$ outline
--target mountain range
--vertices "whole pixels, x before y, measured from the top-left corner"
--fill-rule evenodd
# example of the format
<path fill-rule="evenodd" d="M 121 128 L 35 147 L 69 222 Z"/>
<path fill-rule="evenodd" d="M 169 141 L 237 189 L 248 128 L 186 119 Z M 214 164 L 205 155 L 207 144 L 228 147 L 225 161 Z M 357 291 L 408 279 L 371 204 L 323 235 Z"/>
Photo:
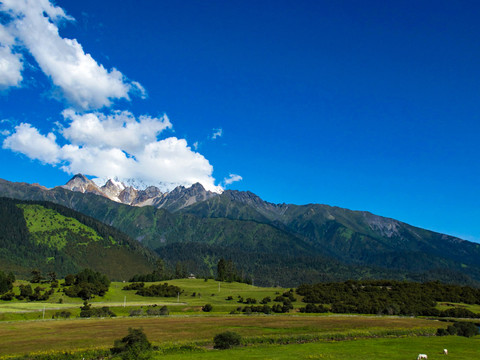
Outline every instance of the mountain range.
<path fill-rule="evenodd" d="M 91 193 L 105 197 L 113 201 L 128 205 L 143 207 L 149 205 L 158 208 L 164 208 L 171 211 L 176 211 L 200 201 L 206 200 L 218 194 L 217 193 L 206 191 L 201 184 L 197 183 L 188 188 L 181 186 L 177 187 L 169 192 L 162 193 L 160 189 L 154 186 L 149 186 L 144 189 L 140 190 L 110 178 L 103 186 L 97 186 L 96 183 L 81 174 L 77 174 L 61 188 L 83 193 Z"/>
<path fill-rule="evenodd" d="M 384 278 L 414 280 L 439 280 L 452 283 L 476 285 L 480 284 L 480 245 L 451 236 L 415 227 L 396 220 L 361 211 L 356 211 L 319 204 L 298 205 L 269 203 L 252 193 L 229 190 L 219 193 L 207 192 L 200 183 L 187 188 L 179 187 L 166 194 L 153 187 L 139 190 L 110 179 L 104 186 L 98 186 L 83 175 L 76 175 L 65 186 L 48 189 L 41 186 L 0 180 L 0 196 L 26 200 L 41 200 L 60 204 L 90 216 L 125 233 L 172 264 L 179 261 L 190 271 L 200 275 L 213 275 L 219 257 L 232 259 L 240 271 L 253 278 L 257 284 L 294 286 L 302 282 L 371 278 Z"/>

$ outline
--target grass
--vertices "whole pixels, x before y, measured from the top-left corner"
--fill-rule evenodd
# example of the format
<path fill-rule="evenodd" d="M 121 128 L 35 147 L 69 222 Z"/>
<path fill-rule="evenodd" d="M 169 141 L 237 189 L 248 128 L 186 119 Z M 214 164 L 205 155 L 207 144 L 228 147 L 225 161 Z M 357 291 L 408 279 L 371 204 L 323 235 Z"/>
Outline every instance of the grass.
<path fill-rule="evenodd" d="M 173 343 L 211 342 L 216 333 L 228 330 L 236 331 L 245 337 L 256 338 L 258 343 L 262 338 L 277 339 L 281 342 L 287 338 L 317 335 L 325 337 L 342 335 L 351 336 L 372 336 L 394 330 L 412 332 L 425 331 L 434 332 L 434 329 L 443 325 L 436 321 L 411 318 L 349 316 L 289 316 L 285 315 L 255 316 L 176 316 L 145 318 L 86 319 L 12 322 L 0 322 L 0 355 L 52 350 L 61 351 L 112 346 L 114 340 L 126 334 L 129 327 L 142 327 L 150 340 L 157 345 Z"/>
<path fill-rule="evenodd" d="M 459 307 L 464 308 L 478 314 L 479 312 L 480 314 L 480 305 L 474 304 L 457 303 L 445 302 L 439 302 L 436 308 L 440 310 L 446 310 L 451 309 L 455 307 Z"/>
<path fill-rule="evenodd" d="M 449 352 L 448 357 L 458 360 L 471 360 L 480 358 L 480 336 L 473 338 L 466 338 L 454 336 L 447 337 L 414 337 L 391 339 L 366 339 L 350 341 L 308 343 L 304 344 L 246 347 L 228 350 L 214 350 L 208 351 L 178 352 L 174 354 L 167 354 L 157 355 L 154 359 L 174 360 L 178 359 L 187 360 L 191 359 L 200 360 L 227 359 L 231 360 L 250 359 L 289 359 L 317 359 L 334 360 L 338 359 L 359 360 L 383 359 L 394 360 L 416 359 L 419 353 L 427 354 L 429 360 L 446 359 L 442 349 L 447 348 Z"/>
<path fill-rule="evenodd" d="M 239 296 L 245 298 L 254 298 L 259 301 L 268 296 L 274 298 L 289 289 L 277 288 L 265 288 L 239 283 L 220 283 L 214 280 L 192 279 L 178 279 L 163 282 L 178 286 L 183 290 L 179 297 L 144 297 L 136 294 L 131 290 L 121 290 L 127 283 L 119 282 L 112 282 L 109 290 L 104 297 L 96 297 L 88 301 L 95 306 L 102 306 L 117 307 L 120 314 L 128 315 L 123 306 L 125 301 L 128 309 L 155 304 L 160 305 L 167 305 L 173 314 L 190 314 L 201 313 L 201 307 L 207 303 L 212 304 L 214 312 L 226 314 L 240 306 L 246 306 L 237 302 Z M 13 314 L 6 317 L 5 313 L 22 313 L 36 311 L 43 311 L 43 307 L 57 309 L 78 308 L 84 303 L 82 299 L 66 297 L 62 292 L 55 292 L 47 302 L 31 302 L 24 300 L 0 301 L 0 320 L 14 320 Z M 28 284 L 24 281 L 17 281 L 15 285 L 18 294 L 18 284 Z M 305 305 L 298 300 L 293 306 L 299 307 Z M 28 315 L 22 315 L 21 319 L 28 319 Z M 49 284 L 41 284 L 40 286 L 48 288 Z M 231 295 L 234 300 L 225 300 Z M 37 319 L 37 315 L 33 314 L 32 319 Z M 33 283 L 33 287 L 38 285 Z"/>
<path fill-rule="evenodd" d="M 437 328 L 446 327 L 447 323 L 433 320 L 404 317 L 393 317 L 304 314 L 296 312 L 283 315 L 228 315 L 230 311 L 246 304 L 237 303 L 238 297 L 253 298 L 258 302 L 267 296 L 272 299 L 290 289 L 276 288 L 263 288 L 237 283 L 220 283 L 213 280 L 191 279 L 165 281 L 184 290 L 178 298 L 152 298 L 135 295 L 135 291 L 122 290 L 126 283 L 114 282 L 105 296 L 91 299 L 92 306 L 109 306 L 119 317 L 110 319 L 78 319 L 82 299 L 65 297 L 62 292 L 55 292 L 48 302 L 0 301 L 0 325 L 0 355 L 19 355 L 27 353 L 74 351 L 81 349 L 108 349 L 113 345 L 113 341 L 125 335 L 129 327 L 143 328 L 150 340 L 172 358 L 221 358 L 227 356 L 233 359 L 248 358 L 271 359 L 296 358 L 316 358 L 381 359 L 384 350 L 388 359 L 405 358 L 389 352 L 382 347 L 402 348 L 405 336 L 433 334 Z M 238 332 L 250 346 L 226 352 L 204 350 L 206 345 L 211 347 L 213 337 L 220 332 L 228 330 Z M 149 317 L 129 317 L 130 310 L 143 309 L 152 304 L 167 305 L 171 316 Z M 72 319 L 51 320 L 53 314 L 64 310 L 72 312 Z M 423 346 L 426 339 L 409 337 L 409 344 L 419 342 L 419 349 L 434 349 Z M 207 303 L 213 304 L 213 313 L 203 313 L 200 308 Z M 461 341 L 454 337 L 448 337 L 452 348 Z M 295 308 L 305 306 L 297 296 Z M 447 337 L 441 338 L 428 337 L 433 341 L 447 341 Z M 202 351 L 186 351 L 192 347 L 201 346 Z M 344 345 L 334 346 L 333 340 L 352 340 L 337 342 Z M 368 338 L 399 338 L 381 341 Z M 297 345 L 303 342 L 320 342 L 313 344 Z M 290 343 L 286 348 L 278 344 Z M 467 354 L 468 346 L 462 351 Z M 40 286 L 48 287 L 48 283 Z M 230 296 L 234 300 L 226 300 Z"/>

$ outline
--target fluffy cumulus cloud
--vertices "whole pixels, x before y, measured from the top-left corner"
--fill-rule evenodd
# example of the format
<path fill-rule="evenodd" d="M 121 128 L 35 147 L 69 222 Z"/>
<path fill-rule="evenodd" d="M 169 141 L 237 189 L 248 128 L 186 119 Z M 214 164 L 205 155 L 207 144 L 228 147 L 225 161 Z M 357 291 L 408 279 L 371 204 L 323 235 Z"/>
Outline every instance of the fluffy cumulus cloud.
<path fill-rule="evenodd" d="M 94 60 L 75 39 L 62 38 L 59 34 L 57 23 L 74 20 L 59 7 L 55 6 L 48 0 L 3 0 L 0 4 L 0 10 L 10 15 L 14 19 L 0 30 L 0 60 L 0 84 L 7 86 L 17 86 L 21 80 L 21 65 L 20 56 L 12 52 L 13 39 L 21 46 L 30 52 L 42 70 L 61 91 L 64 97 L 71 105 L 83 110 L 98 109 L 112 104 L 112 100 L 122 98 L 129 99 L 129 93 L 134 92 L 144 97 L 146 92 L 139 83 L 128 81 L 121 72 L 115 69 L 108 70 Z M 7 74 L 11 74 L 11 78 L 7 78 Z"/>
<path fill-rule="evenodd" d="M 58 144 L 57 138 L 52 132 L 44 136 L 30 124 L 21 124 L 3 141 L 3 147 L 23 154 L 32 159 L 59 166 L 68 173 L 82 173 L 102 179 L 115 178 L 121 181 L 129 182 L 134 179 L 145 185 L 156 185 L 166 192 L 179 185 L 189 186 L 199 181 L 208 190 L 220 192 L 222 188 L 215 185 L 215 180 L 212 175 L 213 167 L 204 156 L 192 150 L 184 139 L 173 137 L 158 140 L 159 133 L 172 126 L 166 115 L 156 118 L 145 116 L 135 117 L 130 111 L 114 112 L 108 115 L 100 113 L 86 113 L 80 114 L 70 109 L 63 112 L 65 124 L 59 131 L 66 143 L 63 147 Z"/>
<path fill-rule="evenodd" d="M 0 0 L 0 11 L 4 16 L 0 28 L 0 90 L 21 85 L 23 70 L 30 56 L 23 56 L 28 52 L 42 71 L 61 92 L 69 107 L 62 112 L 62 118 L 55 129 L 44 135 L 33 124 L 23 123 L 7 130 L 2 129 L 0 133 L 4 138 L 3 147 L 38 161 L 58 167 L 71 174 L 80 173 L 102 179 L 112 178 L 144 185 L 155 185 L 166 191 L 180 185 L 189 186 L 199 181 L 206 189 L 219 192 L 222 188 L 216 185 L 213 176 L 213 168 L 207 159 L 197 151 L 198 143 L 191 148 L 183 138 L 159 136 L 166 130 L 173 127 L 167 115 L 157 117 L 145 116 L 138 117 L 127 111 L 112 110 L 115 99 L 127 99 L 133 94 L 145 99 L 147 91 L 137 82 L 129 80 L 115 68 L 108 70 L 93 59 L 75 39 L 62 38 L 59 33 L 59 23 L 73 20 L 65 11 L 48 0 Z M 228 185 L 242 178 L 238 175 L 231 174 L 222 184 Z M 222 136 L 223 130 L 214 128 L 211 140 Z"/>
<path fill-rule="evenodd" d="M 105 115 L 102 113 L 95 113 L 79 114 L 69 108 L 63 112 L 64 118 L 70 121 L 69 126 L 63 130 L 63 136 L 72 143 L 83 146 L 103 148 L 120 148 L 128 153 L 135 153 L 139 151 L 147 144 L 156 141 L 158 134 L 164 130 L 172 127 L 170 121 L 166 115 L 159 118 L 154 118 L 147 116 L 140 116 L 138 120 L 129 111 L 117 111 L 109 115 Z"/>
<path fill-rule="evenodd" d="M 60 149 L 56 142 L 56 137 L 52 132 L 45 136 L 45 135 L 40 134 L 38 130 L 29 124 L 23 123 L 16 127 L 15 128 L 15 132 L 4 140 L 3 144 L 3 148 L 10 149 L 14 151 L 22 153 L 32 159 L 39 160 L 44 163 L 53 164 L 59 163 Z"/>

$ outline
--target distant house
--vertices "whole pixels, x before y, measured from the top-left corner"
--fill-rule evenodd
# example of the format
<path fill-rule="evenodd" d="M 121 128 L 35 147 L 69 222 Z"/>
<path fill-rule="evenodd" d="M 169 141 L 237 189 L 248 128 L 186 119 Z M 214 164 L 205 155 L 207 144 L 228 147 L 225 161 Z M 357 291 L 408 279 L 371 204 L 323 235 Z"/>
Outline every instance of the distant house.
<path fill-rule="evenodd" d="M 194 274 L 190 274 L 188 278 L 189 279 L 196 279 L 196 278 Z"/>

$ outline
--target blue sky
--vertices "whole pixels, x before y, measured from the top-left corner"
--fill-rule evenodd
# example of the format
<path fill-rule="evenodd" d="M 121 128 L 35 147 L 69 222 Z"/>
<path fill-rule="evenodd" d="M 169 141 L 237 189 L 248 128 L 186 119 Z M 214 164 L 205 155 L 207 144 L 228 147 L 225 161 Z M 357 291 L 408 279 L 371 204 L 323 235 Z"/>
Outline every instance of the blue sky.
<path fill-rule="evenodd" d="M 205 186 L 252 191 L 267 201 L 301 204 L 320 203 L 366 211 L 479 242 L 480 194 L 479 186 L 480 50 L 480 4 L 475 1 L 225 1 L 69 0 L 63 1 L 3 0 L 0 33 L 0 59 L 8 59 L 9 71 L 0 69 L 0 142 L 0 177 L 12 181 L 37 182 L 49 187 L 64 184 L 76 171 L 95 177 L 138 178 L 146 183 L 161 182 L 166 188 L 200 180 Z"/>

